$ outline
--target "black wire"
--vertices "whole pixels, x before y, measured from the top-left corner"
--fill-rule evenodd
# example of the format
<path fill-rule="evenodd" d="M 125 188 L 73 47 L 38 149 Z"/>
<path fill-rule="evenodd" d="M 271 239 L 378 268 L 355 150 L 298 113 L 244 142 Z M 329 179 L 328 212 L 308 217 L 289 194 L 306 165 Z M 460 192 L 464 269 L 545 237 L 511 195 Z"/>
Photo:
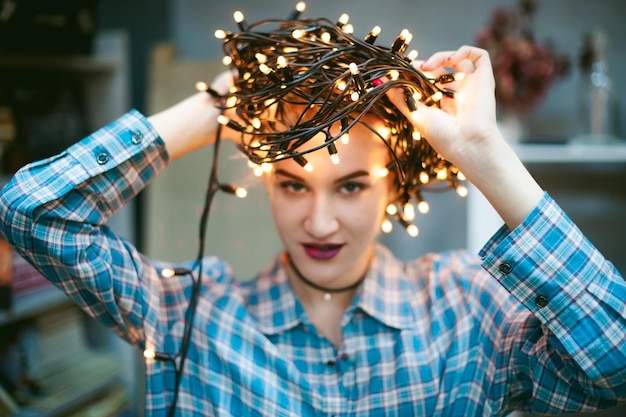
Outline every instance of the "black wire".
<path fill-rule="evenodd" d="M 188 353 L 199 296 L 202 284 L 203 264 L 203 260 L 206 242 L 206 233 L 212 202 L 215 195 L 220 188 L 220 184 L 218 180 L 218 159 L 221 140 L 221 125 L 217 125 L 216 138 L 213 147 L 213 159 L 202 213 L 199 222 L 199 244 L 197 256 L 194 265 L 193 269 L 197 269 L 195 279 L 192 273 L 193 284 L 190 299 L 185 315 L 185 325 L 180 349 L 177 355 L 179 361 L 177 366 L 175 362 L 175 386 L 174 395 L 167 414 L 168 417 L 173 417 L 175 413 L 179 396 L 180 386 L 184 372 L 184 367 Z M 210 89 L 208 92 L 215 97 L 216 93 Z"/>

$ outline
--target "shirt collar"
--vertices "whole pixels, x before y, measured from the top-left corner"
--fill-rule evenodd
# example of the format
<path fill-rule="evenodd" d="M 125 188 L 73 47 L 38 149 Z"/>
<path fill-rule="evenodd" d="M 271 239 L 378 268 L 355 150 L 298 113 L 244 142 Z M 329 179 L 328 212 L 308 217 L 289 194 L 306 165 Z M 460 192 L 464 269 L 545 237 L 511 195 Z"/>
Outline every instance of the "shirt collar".
<path fill-rule="evenodd" d="M 416 286 L 406 278 L 404 264 L 395 258 L 389 250 L 381 245 L 377 245 L 372 264 L 362 284 L 358 290 L 353 305 L 387 326 L 398 329 L 404 329 L 412 326 L 416 323 L 415 315 L 411 300 L 415 298 Z M 305 313 L 290 285 L 283 264 L 278 256 L 265 268 L 261 271 L 256 279 L 242 285 L 247 293 L 248 311 L 256 319 L 260 331 L 267 335 L 283 333 L 305 321 Z"/>
<path fill-rule="evenodd" d="M 415 314 L 412 302 L 415 298 L 417 287 L 413 281 L 407 278 L 404 263 L 400 261 L 385 247 L 377 244 L 375 255 L 371 267 L 355 301 L 359 307 L 369 315 L 388 326 L 397 329 L 404 329 L 414 326 L 416 322 Z"/>

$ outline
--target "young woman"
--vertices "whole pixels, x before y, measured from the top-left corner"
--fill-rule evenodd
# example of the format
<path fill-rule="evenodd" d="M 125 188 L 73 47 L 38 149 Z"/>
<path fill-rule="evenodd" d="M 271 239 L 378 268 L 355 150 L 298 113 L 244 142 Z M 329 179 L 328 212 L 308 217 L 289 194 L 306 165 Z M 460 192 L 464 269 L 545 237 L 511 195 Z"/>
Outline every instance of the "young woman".
<path fill-rule="evenodd" d="M 265 182 L 284 251 L 251 281 L 237 284 L 222 261 L 209 257 L 203 260 L 203 282 L 189 339 L 185 337 L 185 319 L 194 280 L 188 275 L 170 275 L 190 265 L 173 265 L 151 261 L 106 228 L 105 221 L 172 161 L 213 141 L 219 113 L 211 96 L 201 92 L 147 119 L 134 110 L 55 157 L 29 165 L 16 174 L 0 196 L 1 234 L 25 257 L 88 312 L 137 347 L 155 354 L 147 363 L 147 415 L 165 415 L 173 404 L 177 415 L 348 416 L 476 416 L 505 414 L 515 409 L 556 413 L 612 407 L 626 400 L 626 283 L 613 266 L 600 254 L 533 179 L 498 131 L 495 120 L 494 82 L 488 53 L 465 45 L 456 51 L 437 53 L 420 65 L 425 72 L 447 67 L 466 73 L 455 108 L 441 110 L 421 105 L 412 113 L 396 90 L 389 97 L 440 154 L 457 166 L 491 203 L 507 224 L 484 246 L 479 259 L 462 252 L 430 255 L 403 264 L 375 241 L 392 189 L 390 177 L 376 174 L 389 163 L 389 153 L 370 130 L 355 124 L 338 165 L 331 163 L 327 152 L 314 152 L 306 156 L 315 169 L 309 173 L 291 159 L 275 163 Z M 214 81 L 213 90 L 228 91 L 228 74 Z M 181 357 L 177 355 L 183 343 L 188 343 L 183 372 L 176 373 Z"/>

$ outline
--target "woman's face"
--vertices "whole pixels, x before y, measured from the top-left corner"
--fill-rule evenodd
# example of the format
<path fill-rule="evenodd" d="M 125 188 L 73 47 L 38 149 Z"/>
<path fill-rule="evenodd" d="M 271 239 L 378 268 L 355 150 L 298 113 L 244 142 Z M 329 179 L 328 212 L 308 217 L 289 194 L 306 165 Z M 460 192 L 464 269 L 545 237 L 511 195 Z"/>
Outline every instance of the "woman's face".
<path fill-rule="evenodd" d="M 388 150 L 378 136 L 363 125 L 357 124 L 350 130 L 350 142 L 346 144 L 336 141 L 340 162 L 334 165 L 326 148 L 304 155 L 313 168 L 310 173 L 292 159 L 273 163 L 273 170 L 268 175 L 266 182 L 275 223 L 283 244 L 296 266 L 305 277 L 319 285 L 331 288 L 340 288 L 353 283 L 366 272 L 371 259 L 375 239 L 379 231 L 385 208 L 389 199 L 391 184 L 391 175 L 384 176 L 384 168 L 389 160 Z M 382 126 L 377 122 L 369 118 L 368 123 L 374 128 Z M 315 146 L 324 139 L 320 136 L 313 139 Z"/>

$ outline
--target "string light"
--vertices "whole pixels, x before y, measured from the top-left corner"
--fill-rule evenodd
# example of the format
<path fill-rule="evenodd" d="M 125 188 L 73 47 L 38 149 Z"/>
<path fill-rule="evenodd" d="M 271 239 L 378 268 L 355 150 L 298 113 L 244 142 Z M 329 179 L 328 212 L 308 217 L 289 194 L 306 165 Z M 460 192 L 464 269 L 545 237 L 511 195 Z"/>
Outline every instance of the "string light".
<path fill-rule="evenodd" d="M 406 104 L 411 112 L 421 105 L 439 107 L 444 98 L 456 98 L 454 91 L 446 87 L 454 81 L 462 81 L 464 74 L 456 73 L 435 76 L 417 70 L 412 63 L 419 56 L 416 49 L 404 55 L 414 36 L 408 29 L 403 29 L 389 47 L 376 44 L 381 31 L 380 26 L 374 26 L 362 40 L 352 34 L 349 15 L 343 12 L 335 23 L 325 19 L 310 19 L 301 17 L 307 6 L 299 1 L 286 20 L 273 19 L 247 24 L 241 12 L 232 14 L 240 32 L 216 32 L 216 37 L 223 41 L 224 56 L 230 57 L 231 65 L 239 74 L 234 81 L 234 88 L 225 99 L 223 109 L 237 113 L 237 122 L 227 118 L 219 122 L 241 133 L 240 148 L 254 164 L 254 175 L 261 175 L 274 162 L 291 157 L 307 171 L 314 169 L 301 151 L 312 152 L 325 146 L 334 165 L 340 163 L 337 143 L 346 144 L 350 142 L 350 129 L 357 124 L 368 126 L 388 147 L 392 160 L 385 174 L 394 170 L 393 185 L 398 199 L 392 203 L 400 209 L 390 216 L 398 221 L 414 217 L 415 211 L 428 212 L 428 204 L 420 197 L 422 191 L 452 188 L 461 196 L 467 190 L 458 184 L 465 179 L 452 164 L 440 157 L 406 117 L 396 109 L 387 94 L 393 88 L 404 90 Z M 313 149 L 302 146 L 321 131 L 327 136 L 325 142 Z M 374 129 L 363 119 L 366 114 L 372 114 L 382 121 L 383 129 Z M 413 199 L 418 203 L 413 212 L 403 206 Z M 414 230 L 403 224 L 407 232 Z"/>

